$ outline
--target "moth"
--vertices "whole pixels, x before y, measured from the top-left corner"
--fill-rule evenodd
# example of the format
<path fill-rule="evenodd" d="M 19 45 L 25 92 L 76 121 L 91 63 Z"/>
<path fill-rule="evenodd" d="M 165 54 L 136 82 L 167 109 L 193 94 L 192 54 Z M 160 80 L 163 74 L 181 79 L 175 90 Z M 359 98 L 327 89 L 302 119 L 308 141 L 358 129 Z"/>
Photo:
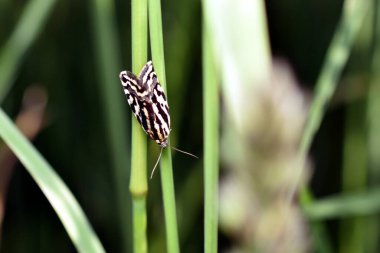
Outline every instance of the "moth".
<path fill-rule="evenodd" d="M 122 71 L 119 76 L 122 85 L 129 105 L 131 108 L 133 113 L 147 135 L 161 147 L 161 152 L 152 172 L 151 178 L 162 154 L 162 149 L 167 147 L 170 133 L 171 131 L 171 123 L 168 103 L 163 89 L 160 84 L 154 69 L 153 63 L 152 61 L 148 61 L 141 70 L 138 77 L 131 72 L 127 71 Z M 178 151 L 197 158 L 194 155 L 173 147 L 172 148 Z"/>

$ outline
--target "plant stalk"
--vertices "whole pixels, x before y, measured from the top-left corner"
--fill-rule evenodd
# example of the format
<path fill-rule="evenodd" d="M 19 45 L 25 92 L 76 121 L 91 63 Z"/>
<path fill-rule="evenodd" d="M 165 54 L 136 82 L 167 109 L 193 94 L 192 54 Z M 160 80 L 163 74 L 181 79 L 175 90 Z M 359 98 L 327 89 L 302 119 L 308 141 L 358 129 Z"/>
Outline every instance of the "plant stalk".
<path fill-rule="evenodd" d="M 167 148 L 164 149 L 162 155 L 160 163 L 161 167 L 161 181 L 163 197 L 165 217 L 167 252 L 172 253 L 176 253 L 180 252 L 176 210 L 175 193 L 173 175 L 172 160 L 170 146 L 170 140 Z M 151 49 L 153 61 L 158 78 L 165 92 L 166 92 L 166 83 L 165 64 L 164 53 L 163 34 L 162 25 L 161 4 L 160 0 L 149 0 L 149 25 L 151 45 Z"/>
<path fill-rule="evenodd" d="M 147 144 L 146 135 L 138 122 L 132 114 L 132 132 L 131 165 L 131 172 L 130 191 L 132 196 L 133 218 L 133 229 L 134 251 L 136 253 L 143 253 L 147 252 L 147 228 L 146 205 L 146 200 L 148 188 L 147 183 Z M 141 69 L 147 61 L 147 33 L 148 21 L 147 12 L 148 4 L 147 0 L 132 0 L 132 71 L 135 73 L 139 73 Z"/>
<path fill-rule="evenodd" d="M 218 253 L 218 197 L 219 159 L 219 114 L 218 85 L 217 71 L 213 59 L 212 46 L 206 23 L 203 26 L 203 100 L 204 120 L 204 179 L 204 207 L 205 205 L 204 214 L 204 232 L 205 236 L 204 253 Z"/>

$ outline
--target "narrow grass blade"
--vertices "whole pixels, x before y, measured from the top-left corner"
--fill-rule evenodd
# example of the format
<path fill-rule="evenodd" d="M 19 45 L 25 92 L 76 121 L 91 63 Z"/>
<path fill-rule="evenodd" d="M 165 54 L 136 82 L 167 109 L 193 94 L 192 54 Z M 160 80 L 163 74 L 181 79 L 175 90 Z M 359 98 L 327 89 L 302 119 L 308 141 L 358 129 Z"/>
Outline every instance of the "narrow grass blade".
<path fill-rule="evenodd" d="M 79 204 L 70 191 L 51 166 L 32 145 L 20 132 L 7 116 L 1 108 L 0 111 L 0 136 L 15 154 L 31 175 L 53 207 L 64 226 L 71 240 L 79 252 L 87 253 L 88 252 L 97 252 L 101 253 L 105 251 L 99 240 L 90 225 L 84 213 Z"/>
<path fill-rule="evenodd" d="M 321 200 L 315 201 L 309 205 L 304 207 L 304 212 L 307 217 L 312 220 L 321 220 L 326 219 L 341 218 L 353 216 L 359 216 L 378 213 L 380 212 L 380 189 L 378 188 L 369 191 L 335 196 L 326 198 Z"/>
<path fill-rule="evenodd" d="M 214 253 L 218 252 L 218 198 L 219 194 L 218 190 L 219 168 L 219 104 L 218 93 L 219 95 L 217 73 L 215 65 L 213 61 L 213 50 L 207 26 L 204 23 L 203 28 L 203 99 L 204 143 L 204 207 L 205 205 L 204 214 L 204 232 L 205 236 L 204 251 L 206 253 Z"/>
<path fill-rule="evenodd" d="M 164 148 L 161 161 L 161 170 L 160 170 L 164 204 L 167 246 L 167 252 L 172 253 L 176 253 L 180 252 L 179 240 L 177 224 L 176 206 L 175 199 L 174 185 L 171 152 L 170 148 Z M 166 92 L 166 83 L 165 66 L 164 51 L 162 27 L 161 6 L 160 0 L 149 0 L 149 25 L 152 56 L 156 72 L 163 88 Z"/>
<path fill-rule="evenodd" d="M 305 153 L 309 150 L 312 140 L 321 123 L 325 109 L 330 101 L 335 90 L 344 67 L 347 61 L 355 38 L 363 22 L 364 18 L 368 14 L 369 1 L 351 0 L 346 0 L 344 6 L 343 15 L 339 23 L 330 46 L 319 77 L 316 83 L 315 94 L 312 101 L 309 112 L 309 117 L 305 127 L 300 147 L 300 152 Z"/>
<path fill-rule="evenodd" d="M 51 12 L 52 8 L 57 1 L 55 0 L 34 0 L 28 2 L 22 15 L 18 23 L 10 37 L 0 52 L 0 103 L 2 102 L 9 90 L 15 78 L 17 70 L 22 60 L 22 58 L 38 36 Z"/>
<path fill-rule="evenodd" d="M 373 17 L 374 16 L 372 28 L 373 39 L 372 58 L 370 85 L 368 95 L 367 112 L 368 134 L 367 136 L 368 150 L 369 186 L 380 185 L 380 105 L 380 71 L 379 73 L 380 65 L 380 0 L 375 0 L 373 4 Z M 367 228 L 369 232 L 367 237 L 368 243 L 368 253 L 373 253 L 378 252 L 380 233 L 380 214 L 375 214 L 369 218 L 368 224 Z"/>
<path fill-rule="evenodd" d="M 344 6 L 343 14 L 337 28 L 332 41 L 328 49 L 326 57 L 320 74 L 316 84 L 315 93 L 314 97 L 310 106 L 309 114 L 301 141 L 299 152 L 300 161 L 299 166 L 295 169 L 298 169 L 298 181 L 301 179 L 307 153 L 310 148 L 313 138 L 321 123 L 325 109 L 330 101 L 335 90 L 344 67 L 348 59 L 354 40 L 367 13 L 370 1 L 346 0 Z M 305 186 L 302 186 L 300 195 L 310 195 L 309 201 L 302 201 L 307 198 L 300 198 L 301 205 L 306 207 L 312 204 L 311 198 L 311 194 Z M 326 247 L 327 241 L 319 241 L 319 245 L 317 245 L 319 252 L 324 252 L 323 250 L 330 247 Z M 318 229 L 324 225 L 322 224 L 311 223 L 312 229 L 323 233 L 324 229 Z M 294 189 L 290 194 L 290 200 L 295 193 L 297 184 Z M 326 236 L 322 235 L 318 238 L 325 238 Z"/>
<path fill-rule="evenodd" d="M 137 120 L 132 115 L 132 137 L 131 160 L 131 168 L 130 191 L 132 195 L 133 217 L 133 231 L 134 253 L 143 253 L 147 252 L 147 228 L 146 205 L 146 197 L 148 189 L 147 182 L 147 144 L 146 135 L 143 131 Z M 148 0 L 132 0 L 132 54 L 132 69 L 134 73 L 139 73 L 141 69 L 147 61 L 147 46 L 148 40 L 147 36 L 148 22 Z"/>
<path fill-rule="evenodd" d="M 365 115 L 365 101 L 360 100 L 353 103 L 347 104 L 346 113 L 343 154 L 342 181 L 342 192 L 351 192 L 365 189 L 368 175 L 367 164 Z M 339 252 L 344 253 L 350 253 L 365 252 L 365 242 L 364 238 L 368 235 L 368 230 L 364 226 L 366 219 L 362 217 L 354 217 L 342 221 L 339 228 L 340 241 L 339 246 Z"/>

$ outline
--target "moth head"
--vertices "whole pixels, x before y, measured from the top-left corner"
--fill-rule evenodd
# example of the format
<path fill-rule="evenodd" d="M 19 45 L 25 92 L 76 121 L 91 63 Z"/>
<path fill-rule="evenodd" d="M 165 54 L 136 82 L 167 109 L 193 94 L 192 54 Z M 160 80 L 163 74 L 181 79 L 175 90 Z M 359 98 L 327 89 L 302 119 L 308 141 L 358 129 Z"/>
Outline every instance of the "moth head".
<path fill-rule="evenodd" d="M 165 140 L 165 141 L 158 143 L 161 148 L 164 148 L 168 146 L 168 139 Z"/>

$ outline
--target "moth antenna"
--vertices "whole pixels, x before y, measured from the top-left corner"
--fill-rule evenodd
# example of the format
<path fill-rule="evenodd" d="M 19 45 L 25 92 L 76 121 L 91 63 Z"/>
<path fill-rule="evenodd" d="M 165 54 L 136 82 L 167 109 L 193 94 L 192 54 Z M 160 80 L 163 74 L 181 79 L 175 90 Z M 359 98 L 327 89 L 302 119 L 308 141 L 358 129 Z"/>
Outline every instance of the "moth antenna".
<path fill-rule="evenodd" d="M 163 148 L 161 148 L 160 154 L 153 169 L 151 173 L 150 179 L 152 179 L 153 175 L 158 164 L 160 160 L 162 153 Z"/>
<path fill-rule="evenodd" d="M 190 153 L 179 149 L 174 147 L 170 147 L 173 149 L 177 151 L 188 155 L 198 159 L 198 157 L 193 154 Z"/>

